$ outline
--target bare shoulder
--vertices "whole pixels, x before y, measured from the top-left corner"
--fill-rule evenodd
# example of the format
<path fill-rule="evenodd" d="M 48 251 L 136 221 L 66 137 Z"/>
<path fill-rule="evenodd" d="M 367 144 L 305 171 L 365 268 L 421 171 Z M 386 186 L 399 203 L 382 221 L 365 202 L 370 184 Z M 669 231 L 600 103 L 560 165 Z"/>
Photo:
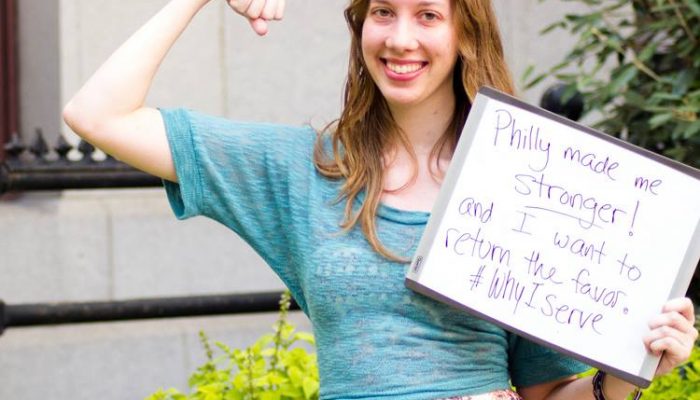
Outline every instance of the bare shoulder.
<path fill-rule="evenodd" d="M 123 115 L 107 118 L 92 119 L 82 111 L 69 104 L 64 111 L 64 118 L 67 124 L 80 136 L 108 154 L 136 168 L 153 175 L 175 182 L 177 179 L 162 117 L 158 109 L 143 107 Z"/>

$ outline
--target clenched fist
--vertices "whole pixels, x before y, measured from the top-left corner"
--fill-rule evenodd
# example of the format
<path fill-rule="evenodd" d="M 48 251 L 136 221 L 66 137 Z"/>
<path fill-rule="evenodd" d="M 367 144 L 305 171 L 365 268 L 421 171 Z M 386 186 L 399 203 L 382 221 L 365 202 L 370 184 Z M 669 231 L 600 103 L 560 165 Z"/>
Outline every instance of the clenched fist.
<path fill-rule="evenodd" d="M 284 14 L 285 0 L 227 0 L 230 7 L 237 13 L 247 18 L 255 32 L 259 35 L 265 35 L 268 31 L 268 21 L 281 20 Z"/>

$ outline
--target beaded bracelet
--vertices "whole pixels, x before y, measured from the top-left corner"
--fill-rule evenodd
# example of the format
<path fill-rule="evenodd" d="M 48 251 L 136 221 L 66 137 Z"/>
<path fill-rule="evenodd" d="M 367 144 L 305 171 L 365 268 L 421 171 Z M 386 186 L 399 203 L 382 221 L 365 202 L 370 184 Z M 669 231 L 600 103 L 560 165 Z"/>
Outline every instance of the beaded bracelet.
<path fill-rule="evenodd" d="M 593 392 L 595 400 L 606 400 L 603 391 L 603 381 L 607 373 L 599 370 L 594 376 L 592 381 L 593 385 Z M 638 387 L 633 394 L 634 394 L 633 400 L 638 400 L 643 396 L 641 391 Z"/>

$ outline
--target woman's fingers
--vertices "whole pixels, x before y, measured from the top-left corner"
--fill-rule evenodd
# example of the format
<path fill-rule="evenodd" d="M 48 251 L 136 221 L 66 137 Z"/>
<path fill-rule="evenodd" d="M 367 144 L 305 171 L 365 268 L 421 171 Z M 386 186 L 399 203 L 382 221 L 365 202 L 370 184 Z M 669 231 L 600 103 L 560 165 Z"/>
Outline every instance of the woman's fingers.
<path fill-rule="evenodd" d="M 248 8 L 245 13 L 245 17 L 246 16 L 251 19 L 257 19 L 262 17 L 262 13 L 264 9 L 267 2 L 272 2 L 269 0 L 253 0 Z"/>
<path fill-rule="evenodd" d="M 228 3 L 234 11 L 248 19 L 253 30 L 259 35 L 265 35 L 268 31 L 268 21 L 277 20 L 281 20 L 284 14 L 285 0 L 228 0 Z"/>
<path fill-rule="evenodd" d="M 252 2 L 256 1 L 260 1 L 258 0 L 228 0 L 228 3 L 231 8 L 236 12 L 242 15 L 246 15 L 246 13 Z"/>
<path fill-rule="evenodd" d="M 698 337 L 698 330 L 694 327 L 695 319 L 694 308 L 690 299 L 673 299 L 666 303 L 661 314 L 653 318 L 649 323 L 650 331 L 644 338 L 644 344 L 651 353 L 662 357 L 657 371 L 658 375 L 665 374 L 686 361 L 691 354 L 694 344 Z"/>
<path fill-rule="evenodd" d="M 694 307 L 691 300 L 685 297 L 683 298 L 675 298 L 670 300 L 665 304 L 663 308 L 663 312 L 670 312 L 674 311 L 678 312 L 689 321 L 693 324 L 695 323 L 695 318 Z"/>
<path fill-rule="evenodd" d="M 249 22 L 252 28 L 258 35 L 263 36 L 267 34 L 268 30 L 268 25 L 267 21 L 261 18 L 256 18 L 258 19 L 249 19 Z"/>
<path fill-rule="evenodd" d="M 658 356 L 661 352 L 671 350 L 674 354 L 678 353 L 681 357 L 686 354 L 685 348 L 689 356 L 694 341 L 697 336 L 696 332 L 693 328 L 686 330 L 680 330 L 673 327 L 665 325 L 656 328 L 649 332 L 644 338 L 644 342 L 648 349 Z"/>
<path fill-rule="evenodd" d="M 268 21 L 275 20 L 277 5 L 278 1 L 266 1 L 266 2 L 261 12 L 261 13 L 260 17 Z"/>
<path fill-rule="evenodd" d="M 285 0 L 278 0 L 277 3 L 275 13 L 275 19 L 280 21 L 283 17 L 285 8 Z"/>
<path fill-rule="evenodd" d="M 692 330 L 694 327 L 694 323 L 685 316 L 677 311 L 671 311 L 669 312 L 665 312 L 653 318 L 649 322 L 649 326 L 651 330 L 661 327 L 666 326 L 671 327 L 683 332 Z"/>

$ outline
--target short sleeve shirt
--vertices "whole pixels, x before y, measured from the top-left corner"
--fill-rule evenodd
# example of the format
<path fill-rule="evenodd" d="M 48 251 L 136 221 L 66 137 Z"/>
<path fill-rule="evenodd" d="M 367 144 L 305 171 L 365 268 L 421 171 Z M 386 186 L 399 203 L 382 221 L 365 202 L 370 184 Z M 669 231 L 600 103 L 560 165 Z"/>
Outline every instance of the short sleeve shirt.
<path fill-rule="evenodd" d="M 179 219 L 202 215 L 220 222 L 241 236 L 281 278 L 311 322 L 316 340 L 322 399 L 433 399 L 482 393 L 517 386 L 529 386 L 562 378 L 587 370 L 587 366 L 553 351 L 513 335 L 494 325 L 412 291 L 403 285 L 408 265 L 387 260 L 373 250 L 358 227 L 345 232 L 339 227 L 344 218 L 345 201 L 337 201 L 342 182 L 321 176 L 313 165 L 313 147 L 318 135 L 312 128 L 235 122 L 182 109 L 161 110 L 178 177 L 178 183 L 164 182 L 174 212 Z M 378 235 L 382 243 L 394 253 L 409 259 L 415 251 L 430 213 L 406 211 L 380 205 L 377 217 Z"/>

